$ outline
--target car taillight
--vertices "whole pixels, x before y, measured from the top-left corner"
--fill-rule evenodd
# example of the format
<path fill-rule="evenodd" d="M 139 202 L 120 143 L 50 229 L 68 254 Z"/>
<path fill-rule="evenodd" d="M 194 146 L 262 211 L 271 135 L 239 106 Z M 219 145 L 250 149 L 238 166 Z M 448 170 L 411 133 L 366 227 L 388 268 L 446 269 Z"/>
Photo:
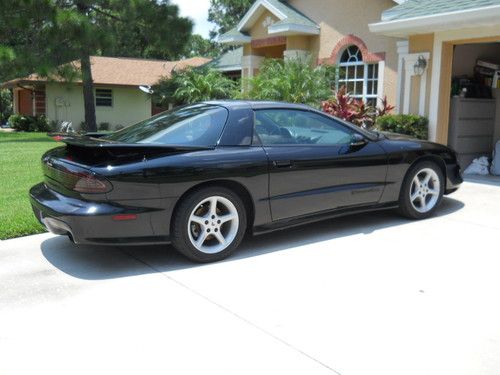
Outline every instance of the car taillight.
<path fill-rule="evenodd" d="M 112 190 L 112 186 L 110 182 L 103 178 L 90 173 L 83 173 L 79 172 L 74 174 L 77 179 L 72 190 L 82 193 L 106 193 Z"/>
<path fill-rule="evenodd" d="M 46 182 L 52 186 L 61 186 L 67 189 L 81 193 L 105 193 L 110 192 L 113 188 L 112 184 L 104 177 L 97 174 L 88 169 L 67 162 L 68 159 L 46 157 L 42 159 L 42 167 L 45 177 Z"/>

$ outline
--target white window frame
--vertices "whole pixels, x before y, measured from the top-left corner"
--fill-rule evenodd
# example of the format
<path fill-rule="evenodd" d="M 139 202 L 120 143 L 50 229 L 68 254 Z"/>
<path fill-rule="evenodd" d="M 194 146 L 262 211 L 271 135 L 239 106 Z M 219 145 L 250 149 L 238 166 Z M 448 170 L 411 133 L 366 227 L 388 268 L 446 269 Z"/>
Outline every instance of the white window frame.
<path fill-rule="evenodd" d="M 378 106 L 380 103 L 383 90 L 382 86 L 383 84 L 383 71 L 385 66 L 384 62 L 367 63 L 362 60 L 362 56 L 360 49 L 355 45 L 348 45 L 339 55 L 337 66 L 340 68 L 345 68 L 346 72 L 346 76 L 343 78 L 340 77 L 340 69 L 339 70 L 337 77 L 336 89 L 338 90 L 340 86 L 345 85 L 347 89 L 347 82 L 353 82 L 355 86 L 357 82 L 363 82 L 362 94 L 352 94 L 353 98 L 362 99 L 366 103 L 368 99 L 375 99 Z M 344 62 L 340 61 L 345 51 L 352 47 L 357 48 L 361 57 L 361 60 Z M 347 79 L 348 69 L 351 66 L 358 67 L 362 67 L 363 71 L 363 77 L 359 78 L 355 74 L 355 78 Z M 377 92 L 374 94 L 368 94 L 368 81 L 370 80 L 377 83 Z M 373 65 L 377 70 L 377 79 L 368 78 L 368 66 Z M 356 74 L 359 70 L 357 68 L 355 72 Z"/>

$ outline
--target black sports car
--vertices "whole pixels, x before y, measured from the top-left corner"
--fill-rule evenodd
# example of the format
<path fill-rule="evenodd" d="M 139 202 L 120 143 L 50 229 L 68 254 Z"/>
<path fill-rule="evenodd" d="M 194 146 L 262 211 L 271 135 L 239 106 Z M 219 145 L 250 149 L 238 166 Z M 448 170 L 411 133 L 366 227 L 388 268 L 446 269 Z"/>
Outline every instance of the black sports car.
<path fill-rule="evenodd" d="M 172 243 L 177 250 L 195 261 L 207 262 L 222 259 L 234 251 L 247 231 L 255 234 L 312 221 L 356 212 L 395 208 L 408 218 L 421 219 L 430 216 L 437 208 L 443 195 L 456 191 L 462 180 L 455 152 L 443 145 L 392 134 L 385 134 L 365 130 L 306 106 L 272 102 L 214 101 L 181 107 L 107 135 L 63 136 L 62 140 L 66 145 L 47 152 L 41 159 L 45 180 L 31 189 L 30 194 L 35 216 L 53 233 L 66 235 L 77 244 L 147 244 Z"/>

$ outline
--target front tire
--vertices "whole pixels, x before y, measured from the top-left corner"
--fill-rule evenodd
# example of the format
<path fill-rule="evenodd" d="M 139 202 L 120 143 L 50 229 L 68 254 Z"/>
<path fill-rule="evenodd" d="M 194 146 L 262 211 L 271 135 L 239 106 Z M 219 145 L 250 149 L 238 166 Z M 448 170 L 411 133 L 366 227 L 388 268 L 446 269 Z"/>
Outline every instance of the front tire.
<path fill-rule="evenodd" d="M 429 161 L 424 161 L 418 163 L 411 168 L 404 180 L 399 200 L 399 211 L 402 215 L 411 219 L 424 219 L 432 216 L 441 202 L 444 191 L 444 187 L 445 181 L 443 173 L 436 163 Z"/>
<path fill-rule="evenodd" d="M 172 244 L 180 253 L 197 262 L 209 262 L 221 260 L 230 255 L 239 245 L 246 231 L 247 221 L 245 207 L 242 201 L 233 191 L 223 187 L 209 187 L 192 192 L 181 201 L 172 218 Z"/>

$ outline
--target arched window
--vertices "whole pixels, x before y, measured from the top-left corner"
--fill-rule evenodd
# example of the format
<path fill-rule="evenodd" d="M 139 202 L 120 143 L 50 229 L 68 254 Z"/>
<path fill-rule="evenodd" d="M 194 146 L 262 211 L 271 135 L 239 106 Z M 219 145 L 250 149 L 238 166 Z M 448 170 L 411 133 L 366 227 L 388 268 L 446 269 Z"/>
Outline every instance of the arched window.
<path fill-rule="evenodd" d="M 368 104 L 373 105 L 377 105 L 378 89 L 378 63 L 364 63 L 361 51 L 357 46 L 352 45 L 345 49 L 340 58 L 339 63 L 339 68 L 338 87 L 346 86 L 348 92 L 354 97 L 362 99 Z"/>

